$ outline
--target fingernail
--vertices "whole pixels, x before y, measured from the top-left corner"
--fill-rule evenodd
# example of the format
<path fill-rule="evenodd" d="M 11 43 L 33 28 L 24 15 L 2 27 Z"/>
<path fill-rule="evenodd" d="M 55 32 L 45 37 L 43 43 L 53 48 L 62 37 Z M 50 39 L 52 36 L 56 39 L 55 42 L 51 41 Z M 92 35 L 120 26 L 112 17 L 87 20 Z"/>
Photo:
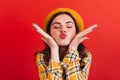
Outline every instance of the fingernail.
<path fill-rule="evenodd" d="M 31 25 L 35 26 L 37 24 L 34 23 Z"/>
<path fill-rule="evenodd" d="M 95 29 L 98 25 L 99 24 L 95 24 Z"/>
<path fill-rule="evenodd" d="M 87 36 L 86 39 L 89 39 Z"/>

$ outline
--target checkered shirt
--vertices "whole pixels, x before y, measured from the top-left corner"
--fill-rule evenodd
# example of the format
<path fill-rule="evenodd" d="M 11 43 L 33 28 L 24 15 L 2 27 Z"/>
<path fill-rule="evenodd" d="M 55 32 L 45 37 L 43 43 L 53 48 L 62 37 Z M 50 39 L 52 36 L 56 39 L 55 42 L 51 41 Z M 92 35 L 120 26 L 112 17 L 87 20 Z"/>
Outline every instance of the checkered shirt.
<path fill-rule="evenodd" d="M 63 61 L 58 62 L 54 60 L 49 60 L 49 64 L 47 66 L 46 63 L 44 60 L 44 56 L 45 57 L 44 53 L 38 53 L 36 56 L 36 61 L 38 69 L 40 80 L 64 80 L 62 74 L 63 72 L 64 69 L 65 71 L 66 78 L 65 80 L 88 80 L 88 75 L 90 67 L 91 61 L 91 57 L 92 59 L 90 52 L 88 52 L 88 56 L 83 59 L 83 60 L 85 63 L 84 69 L 83 67 L 81 70 L 80 66 L 80 62 L 79 62 L 81 58 L 80 59 L 78 51 L 71 51 L 70 53 L 66 54 L 63 60 Z"/>

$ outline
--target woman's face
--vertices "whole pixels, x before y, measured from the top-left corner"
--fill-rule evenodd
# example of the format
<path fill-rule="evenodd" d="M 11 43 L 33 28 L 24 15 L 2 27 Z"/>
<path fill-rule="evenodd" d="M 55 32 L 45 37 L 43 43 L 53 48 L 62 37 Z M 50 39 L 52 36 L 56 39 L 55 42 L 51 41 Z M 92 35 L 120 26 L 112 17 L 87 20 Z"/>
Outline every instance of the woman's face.
<path fill-rule="evenodd" d="M 65 14 L 60 14 L 62 15 L 58 15 L 53 21 L 50 27 L 50 34 L 57 43 L 59 46 L 65 46 L 69 45 L 71 41 L 74 37 L 76 34 L 75 22 L 73 20 L 69 15 Z"/>

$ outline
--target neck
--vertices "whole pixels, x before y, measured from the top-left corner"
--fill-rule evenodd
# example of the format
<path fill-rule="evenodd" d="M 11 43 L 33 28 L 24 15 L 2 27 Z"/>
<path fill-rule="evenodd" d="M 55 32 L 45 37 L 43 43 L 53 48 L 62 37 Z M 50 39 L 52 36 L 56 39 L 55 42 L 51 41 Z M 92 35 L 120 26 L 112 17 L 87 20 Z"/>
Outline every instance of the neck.
<path fill-rule="evenodd" d="M 59 46 L 59 52 L 60 60 L 63 60 L 64 56 L 66 55 L 68 50 L 68 46 Z"/>

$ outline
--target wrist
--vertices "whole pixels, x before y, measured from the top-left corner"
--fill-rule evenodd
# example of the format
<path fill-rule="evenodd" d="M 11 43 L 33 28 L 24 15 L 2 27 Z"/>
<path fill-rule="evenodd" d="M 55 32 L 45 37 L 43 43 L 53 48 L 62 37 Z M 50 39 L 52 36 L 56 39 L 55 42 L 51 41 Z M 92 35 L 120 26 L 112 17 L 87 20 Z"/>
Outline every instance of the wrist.
<path fill-rule="evenodd" d="M 77 47 L 71 46 L 73 47 L 69 46 L 69 52 L 73 51 L 77 51 Z"/>
<path fill-rule="evenodd" d="M 51 51 L 58 51 L 59 49 L 57 46 L 55 47 L 50 47 Z"/>
<path fill-rule="evenodd" d="M 59 48 L 55 47 L 52 47 L 51 50 L 51 59 L 56 61 L 59 62 Z"/>

